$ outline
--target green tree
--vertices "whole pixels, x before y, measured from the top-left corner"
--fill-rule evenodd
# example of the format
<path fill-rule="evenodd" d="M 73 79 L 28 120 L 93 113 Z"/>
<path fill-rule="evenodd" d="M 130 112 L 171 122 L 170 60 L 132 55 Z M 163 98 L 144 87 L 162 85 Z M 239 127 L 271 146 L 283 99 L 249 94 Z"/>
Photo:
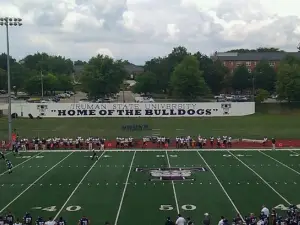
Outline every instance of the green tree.
<path fill-rule="evenodd" d="M 7 55 L 6 53 L 2 53 L 0 56 L 0 69 L 2 69 L 6 71 L 7 71 Z M 10 56 L 10 65 L 14 65 L 12 64 L 16 63 L 16 59 L 15 59 Z"/>
<path fill-rule="evenodd" d="M 300 99 L 300 65 L 298 64 L 290 64 L 283 62 L 278 66 L 277 79 L 276 88 L 279 100 L 280 99 L 286 99 L 289 101 L 287 102 L 295 101 L 299 101 Z"/>
<path fill-rule="evenodd" d="M 136 77 L 136 83 L 133 88 L 133 92 L 136 93 L 143 93 L 147 94 L 154 93 L 157 89 L 157 81 L 156 77 L 154 73 L 148 71 L 141 74 Z"/>
<path fill-rule="evenodd" d="M 264 47 L 260 47 L 256 49 L 233 49 L 229 51 L 226 52 L 234 52 L 243 53 L 258 52 L 284 52 L 284 51 L 277 48 L 272 48 L 274 47 L 268 48 Z"/>
<path fill-rule="evenodd" d="M 271 67 L 267 61 L 262 61 L 258 63 L 253 72 L 254 79 L 255 81 L 255 88 L 259 89 L 263 89 L 269 92 L 269 93 L 273 93 L 275 91 L 276 77 L 276 73 L 273 67 Z"/>
<path fill-rule="evenodd" d="M 220 93 L 224 87 L 224 80 L 226 75 L 229 74 L 229 70 L 218 60 L 214 61 L 210 58 L 208 56 L 204 55 L 199 52 L 198 52 L 193 55 L 197 57 L 197 58 L 199 62 L 199 69 L 204 72 L 203 73 L 203 74 L 205 81 L 212 92 L 212 93 L 216 95 Z"/>
<path fill-rule="evenodd" d="M 181 98 L 188 101 L 192 101 L 197 99 L 197 97 L 206 95 L 209 93 L 209 89 L 203 77 L 203 73 L 199 69 L 199 63 L 196 57 L 188 55 L 183 59 L 181 63 L 176 66 L 174 71 L 172 74 L 170 83 L 172 92 L 172 95 L 178 98 Z"/>
<path fill-rule="evenodd" d="M 97 99 L 98 98 L 103 98 L 103 97 L 118 93 L 125 77 L 128 75 L 124 69 L 123 62 L 119 60 L 115 61 L 111 57 L 101 55 L 97 55 L 97 56 L 90 59 L 87 65 L 85 65 L 83 75 L 81 80 L 82 82 L 83 90 L 88 94 L 89 98 Z"/>
<path fill-rule="evenodd" d="M 232 87 L 234 90 L 238 90 L 242 92 L 247 89 L 250 88 L 252 83 L 251 80 L 252 77 L 248 71 L 247 67 L 244 65 L 240 65 L 242 66 L 237 67 L 234 72 L 232 78 Z"/>
<path fill-rule="evenodd" d="M 7 75 L 6 71 L 0 68 L 0 90 L 7 90 Z"/>
<path fill-rule="evenodd" d="M 37 54 L 27 56 L 23 59 L 21 61 L 24 66 L 32 70 L 47 72 L 53 73 L 56 74 L 65 74 L 70 75 L 73 71 L 73 62 L 69 59 L 59 56 L 51 56 L 46 53 L 35 53 Z"/>
<path fill-rule="evenodd" d="M 259 103 L 261 103 L 265 100 L 270 96 L 270 93 L 266 90 L 262 89 L 258 89 L 256 94 L 255 101 Z"/>

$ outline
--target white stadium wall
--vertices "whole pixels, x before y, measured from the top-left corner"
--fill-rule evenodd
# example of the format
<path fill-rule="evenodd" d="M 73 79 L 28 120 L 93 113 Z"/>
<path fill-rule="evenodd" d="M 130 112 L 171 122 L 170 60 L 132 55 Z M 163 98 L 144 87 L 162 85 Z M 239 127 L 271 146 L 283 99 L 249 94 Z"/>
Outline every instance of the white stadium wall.
<path fill-rule="evenodd" d="M 255 113 L 255 102 L 228 102 L 200 103 L 193 103 L 12 103 L 12 113 L 16 113 L 20 117 L 28 117 L 30 113 L 34 117 L 62 118 L 81 117 L 213 117 L 236 116 L 241 116 L 250 115 Z"/>

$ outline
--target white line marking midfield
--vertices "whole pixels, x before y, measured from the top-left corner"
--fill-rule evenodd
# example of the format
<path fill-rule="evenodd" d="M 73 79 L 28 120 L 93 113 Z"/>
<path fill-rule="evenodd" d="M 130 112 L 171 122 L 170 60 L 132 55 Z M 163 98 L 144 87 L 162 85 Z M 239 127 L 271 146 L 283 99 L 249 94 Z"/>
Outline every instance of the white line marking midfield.
<path fill-rule="evenodd" d="M 22 165 L 32 159 L 41 154 L 43 152 L 38 152 L 40 153 L 36 154 L 28 159 L 14 166 L 13 169 L 14 169 Z M 8 171 L 8 170 L 0 174 L 0 176 L 1 176 L 7 173 Z"/>
<path fill-rule="evenodd" d="M 63 205 L 55 216 L 53 220 L 56 220 L 57 219 L 59 215 L 65 207 L 66 205 L 75 193 L 84 180 L 90 172 L 94 167 L 92 167 L 96 165 L 96 164 L 101 158 L 105 153 L 105 151 L 104 151 L 91 167 L 89 169 L 74 189 Z"/>
<path fill-rule="evenodd" d="M 134 160 L 135 158 L 136 152 L 135 150 L 131 161 L 131 162 L 127 176 L 125 183 L 126 183 L 124 187 L 121 199 L 117 213 L 115 221 L 115 223 L 113 224 L 117 225 L 119 217 L 123 203 L 127 187 L 129 179 L 131 173 Z"/>
<path fill-rule="evenodd" d="M 197 152 L 198 154 L 209 169 L 216 180 L 219 184 L 221 188 L 234 208 L 239 215 L 243 222 L 245 222 L 245 221 L 242 215 L 238 209 L 229 195 L 216 175 L 209 165 L 208 164 L 202 155 L 198 152 Z"/>
<path fill-rule="evenodd" d="M 250 170 L 258 177 L 271 189 L 283 200 L 288 204 L 290 205 L 292 204 L 277 191 L 265 180 L 256 172 L 245 163 L 233 154 L 228 150 L 226 150 L 226 151 L 239 161 L 246 167 Z"/>
<path fill-rule="evenodd" d="M 285 164 L 278 160 L 263 152 L 259 151 L 260 153 L 264 155 L 277 162 L 283 166 L 298 174 L 299 176 L 300 174 L 300 172 L 297 171 Z"/>
<path fill-rule="evenodd" d="M 69 154 L 53 166 L 44 173 L 32 183 L 16 197 L 10 202 L 2 209 L 1 209 L 0 213 L 1 213 L 13 203 L 20 197 L 28 190 L 34 185 L 41 179 L 46 175 L 58 165 L 66 159 L 75 152 L 72 152 Z"/>
<path fill-rule="evenodd" d="M 172 179 L 172 185 L 174 196 L 176 207 L 178 215 L 180 212 L 178 202 L 176 191 L 174 184 L 174 182 Z M 168 154 L 166 150 L 165 152 L 168 164 L 169 169 L 171 167 Z"/>

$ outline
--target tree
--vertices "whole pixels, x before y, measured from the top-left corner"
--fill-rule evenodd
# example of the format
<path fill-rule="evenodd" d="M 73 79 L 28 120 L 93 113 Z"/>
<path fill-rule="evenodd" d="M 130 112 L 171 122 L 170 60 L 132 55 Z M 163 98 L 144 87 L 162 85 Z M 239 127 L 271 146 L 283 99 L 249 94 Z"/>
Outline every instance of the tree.
<path fill-rule="evenodd" d="M 157 82 L 156 77 L 154 73 L 148 71 L 141 74 L 136 77 L 136 83 L 133 88 L 133 92 L 138 93 L 143 93 L 147 94 L 154 93 L 157 89 Z"/>
<path fill-rule="evenodd" d="M 6 90 L 7 88 L 7 75 L 6 71 L 0 68 L 0 90 Z"/>
<path fill-rule="evenodd" d="M 0 56 L 0 69 L 2 69 L 6 71 L 7 69 L 7 55 L 6 53 L 2 53 Z M 10 65 L 14 65 L 12 64 L 16 63 L 16 59 L 15 59 L 10 56 Z"/>
<path fill-rule="evenodd" d="M 276 88 L 278 96 L 278 98 L 283 100 L 287 98 L 288 102 L 295 101 L 299 101 L 300 99 L 300 65 L 298 64 L 291 64 L 284 62 L 282 62 L 279 66 L 277 74 L 277 79 Z"/>
<path fill-rule="evenodd" d="M 224 81 L 225 77 L 229 72 L 229 70 L 218 60 L 214 61 L 210 58 L 208 56 L 204 55 L 199 52 L 193 55 L 198 59 L 199 63 L 199 69 L 204 72 L 203 73 L 204 79 L 208 86 L 212 92 L 212 93 L 216 95 L 220 93 L 224 87 Z"/>
<path fill-rule="evenodd" d="M 188 55 L 184 57 L 181 63 L 176 66 L 174 71 L 172 74 L 170 84 L 172 92 L 172 95 L 178 98 L 181 98 L 188 101 L 192 101 L 197 99 L 197 97 L 206 95 L 210 92 L 208 88 L 203 77 L 203 73 L 199 69 L 199 63 L 196 57 Z"/>
<path fill-rule="evenodd" d="M 259 103 L 261 103 L 269 97 L 270 95 L 268 91 L 263 89 L 258 89 L 256 94 L 255 101 Z"/>
<path fill-rule="evenodd" d="M 119 60 L 115 61 L 111 57 L 100 55 L 95 56 L 97 57 L 92 57 L 89 61 L 87 65 L 85 65 L 83 74 L 82 81 L 83 90 L 88 94 L 89 98 L 95 99 L 102 98 L 109 95 L 118 93 L 120 91 L 120 87 L 123 81 L 127 74 L 124 68 L 123 62 Z"/>
<path fill-rule="evenodd" d="M 258 89 L 262 89 L 268 91 L 269 93 L 273 93 L 275 90 L 276 77 L 276 73 L 273 67 L 271 67 L 267 61 L 260 61 L 256 66 L 253 72 L 254 79 L 255 83 L 255 88 Z"/>
<path fill-rule="evenodd" d="M 59 56 L 51 56 L 46 53 L 35 53 L 37 54 L 27 56 L 23 59 L 21 61 L 24 66 L 32 70 L 47 72 L 53 73 L 56 74 L 65 74 L 70 75 L 73 71 L 73 62 L 69 59 Z"/>
<path fill-rule="evenodd" d="M 156 92 L 161 93 L 167 93 L 168 91 L 170 76 L 170 71 L 168 62 L 168 58 L 162 58 L 158 57 L 160 58 L 154 58 L 146 62 L 144 67 L 145 71 L 148 71 L 153 73 L 154 75 L 155 73 L 155 78 L 157 82 L 157 85 Z"/>
<path fill-rule="evenodd" d="M 237 67 L 234 72 L 232 78 L 232 87 L 234 90 L 238 90 L 242 92 L 247 89 L 250 88 L 252 83 L 251 80 L 252 77 L 248 71 L 247 67 L 244 65 L 240 65 L 242 66 Z"/>
<path fill-rule="evenodd" d="M 235 52 L 242 53 L 257 52 L 284 52 L 284 51 L 277 48 L 269 47 L 271 48 L 261 47 L 260 47 L 256 49 L 234 49 L 226 52 Z"/>

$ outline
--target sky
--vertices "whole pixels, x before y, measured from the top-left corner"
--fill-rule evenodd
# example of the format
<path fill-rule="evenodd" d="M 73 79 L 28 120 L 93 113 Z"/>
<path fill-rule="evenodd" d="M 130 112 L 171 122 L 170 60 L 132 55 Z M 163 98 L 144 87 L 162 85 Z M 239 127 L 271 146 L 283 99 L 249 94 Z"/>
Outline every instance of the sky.
<path fill-rule="evenodd" d="M 191 52 L 199 51 L 205 54 L 210 55 L 217 51 L 222 52 L 232 49 L 241 48 L 276 47 L 288 51 L 295 51 L 300 41 L 300 0 L 294 0 L 0 0 L 0 17 L 19 17 L 23 19 L 23 27 L 11 27 L 9 32 L 11 55 L 19 60 L 27 55 L 39 52 L 46 52 L 53 55 L 61 55 L 74 60 L 87 60 L 98 53 L 110 56 L 116 59 L 125 59 L 136 64 L 142 64 L 153 57 L 164 56 L 171 52 L 174 47 L 184 46 Z M 4 27 L 0 27 L 0 52 L 6 52 L 6 39 Z"/>

